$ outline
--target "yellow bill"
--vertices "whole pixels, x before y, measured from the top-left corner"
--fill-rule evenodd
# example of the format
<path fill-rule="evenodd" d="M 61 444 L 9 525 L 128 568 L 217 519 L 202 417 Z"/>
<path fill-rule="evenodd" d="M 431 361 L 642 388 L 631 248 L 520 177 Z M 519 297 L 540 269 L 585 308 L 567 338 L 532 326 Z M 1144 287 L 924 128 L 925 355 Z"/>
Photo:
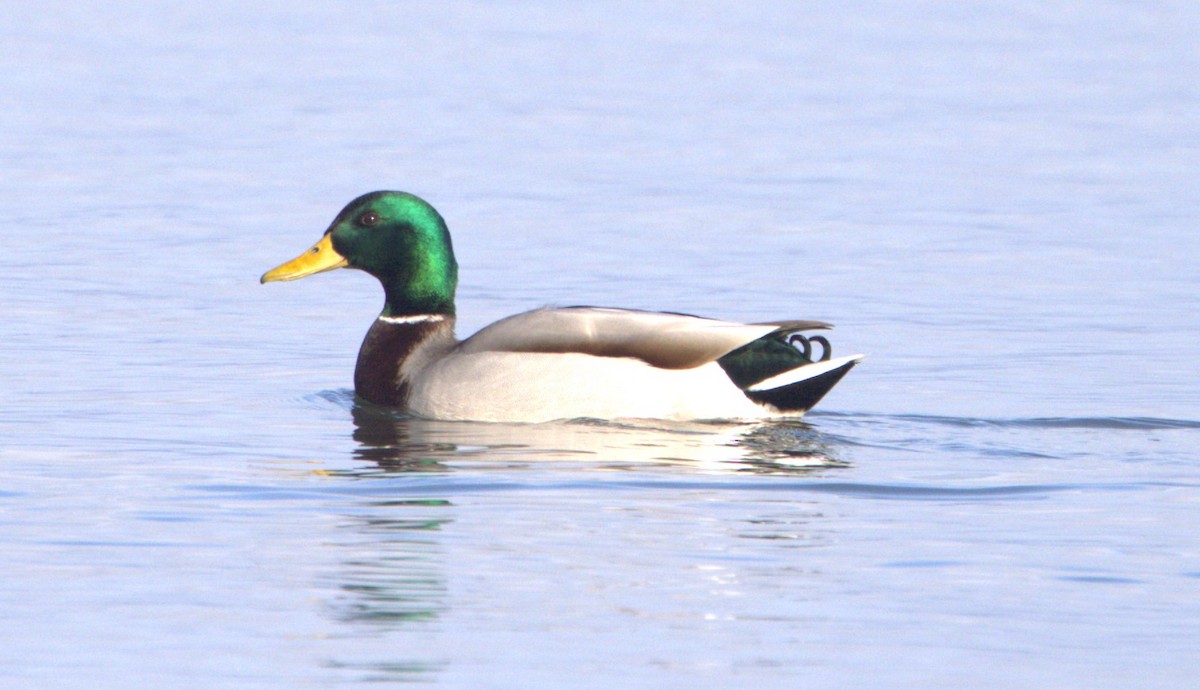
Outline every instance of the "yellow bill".
<path fill-rule="evenodd" d="M 309 275 L 344 267 L 348 265 L 347 259 L 334 250 L 328 233 L 316 244 L 296 258 L 272 269 L 262 275 L 260 282 L 287 281 L 298 279 Z"/>

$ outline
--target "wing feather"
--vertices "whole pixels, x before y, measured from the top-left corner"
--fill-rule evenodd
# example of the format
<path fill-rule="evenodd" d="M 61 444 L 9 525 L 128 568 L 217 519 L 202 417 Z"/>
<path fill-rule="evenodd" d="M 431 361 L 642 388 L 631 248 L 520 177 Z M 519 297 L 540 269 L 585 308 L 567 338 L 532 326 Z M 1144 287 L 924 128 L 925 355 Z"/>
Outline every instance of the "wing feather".
<path fill-rule="evenodd" d="M 486 327 L 458 345 L 458 351 L 465 354 L 495 351 L 545 353 L 579 353 L 608 357 L 628 357 L 642 360 L 653 366 L 666 369 L 689 369 L 713 361 L 739 347 L 770 334 L 830 327 L 825 323 L 813 321 L 784 321 L 750 324 L 743 324 L 682 314 L 596 307 L 540 308 L 508 317 Z"/>

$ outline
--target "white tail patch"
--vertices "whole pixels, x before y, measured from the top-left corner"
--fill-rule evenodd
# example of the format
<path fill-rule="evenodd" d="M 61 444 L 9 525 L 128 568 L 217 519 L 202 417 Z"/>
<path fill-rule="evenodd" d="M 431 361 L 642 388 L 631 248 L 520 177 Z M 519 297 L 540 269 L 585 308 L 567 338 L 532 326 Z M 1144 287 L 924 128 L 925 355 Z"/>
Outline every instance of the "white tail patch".
<path fill-rule="evenodd" d="M 766 391 L 809 379 L 837 369 L 849 363 L 855 363 L 862 360 L 866 355 L 857 354 L 848 356 L 840 357 L 801 366 L 782 373 L 764 380 L 747 388 L 748 392 Z"/>

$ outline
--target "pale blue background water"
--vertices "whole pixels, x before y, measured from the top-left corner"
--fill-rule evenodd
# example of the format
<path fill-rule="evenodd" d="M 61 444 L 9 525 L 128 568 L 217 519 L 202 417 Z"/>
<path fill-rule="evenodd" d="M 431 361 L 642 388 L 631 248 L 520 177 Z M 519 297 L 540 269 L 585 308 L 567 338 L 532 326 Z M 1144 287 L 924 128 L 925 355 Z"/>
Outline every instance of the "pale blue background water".
<path fill-rule="evenodd" d="M 0 295 L 0 687 L 318 688 L 412 682 L 448 687 L 1193 687 L 1200 654 L 1200 398 L 1197 394 L 1200 186 L 1200 11 L 1185 3 L 619 4 L 557 10 L 552 4 L 338 4 L 10 3 L 0 21 L 0 211 L 4 257 Z M 349 198 L 382 187 L 423 194 L 449 219 L 461 265 L 460 328 L 465 333 L 506 314 L 548 303 L 660 308 L 737 319 L 818 318 L 836 322 L 835 350 L 870 355 L 805 422 L 757 426 L 568 423 L 522 426 L 421 422 L 356 407 L 349 389 L 356 347 L 382 299 L 372 280 L 350 271 L 261 288 L 258 274 L 310 245 Z"/>

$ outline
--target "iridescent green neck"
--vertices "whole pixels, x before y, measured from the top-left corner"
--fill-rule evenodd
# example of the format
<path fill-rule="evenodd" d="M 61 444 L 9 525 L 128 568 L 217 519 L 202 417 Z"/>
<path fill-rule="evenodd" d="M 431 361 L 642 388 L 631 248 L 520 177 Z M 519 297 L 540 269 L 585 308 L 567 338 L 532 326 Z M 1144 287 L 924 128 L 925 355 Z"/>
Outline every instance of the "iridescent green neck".
<path fill-rule="evenodd" d="M 451 316 L 455 315 L 454 297 L 456 284 L 456 270 L 452 270 L 440 280 L 432 280 L 415 287 L 410 280 L 402 280 L 383 282 L 385 293 L 385 304 L 381 315 L 394 317 L 424 314 L 441 314 Z"/>
<path fill-rule="evenodd" d="M 415 209 L 409 208 L 410 225 L 406 223 L 401 234 L 404 240 L 391 245 L 396 254 L 392 262 L 377 275 L 385 291 L 385 305 L 382 313 L 386 316 L 403 316 L 419 314 L 442 314 L 451 316 L 455 314 L 455 296 L 457 284 L 457 263 L 454 257 L 449 233 L 443 220 L 432 209 L 421 202 L 422 207 L 415 210 L 429 209 L 430 215 L 423 217 L 411 212 Z"/>
<path fill-rule="evenodd" d="M 404 194 L 386 194 L 378 198 L 375 205 L 384 219 L 384 226 L 377 231 L 381 234 L 391 232 L 388 251 L 381 252 L 388 260 L 376 273 L 385 291 L 385 305 L 382 313 L 386 316 L 404 316 L 418 314 L 455 315 L 454 301 L 457 284 L 457 267 L 447 226 L 441 216 L 428 204 L 415 196 Z"/>

